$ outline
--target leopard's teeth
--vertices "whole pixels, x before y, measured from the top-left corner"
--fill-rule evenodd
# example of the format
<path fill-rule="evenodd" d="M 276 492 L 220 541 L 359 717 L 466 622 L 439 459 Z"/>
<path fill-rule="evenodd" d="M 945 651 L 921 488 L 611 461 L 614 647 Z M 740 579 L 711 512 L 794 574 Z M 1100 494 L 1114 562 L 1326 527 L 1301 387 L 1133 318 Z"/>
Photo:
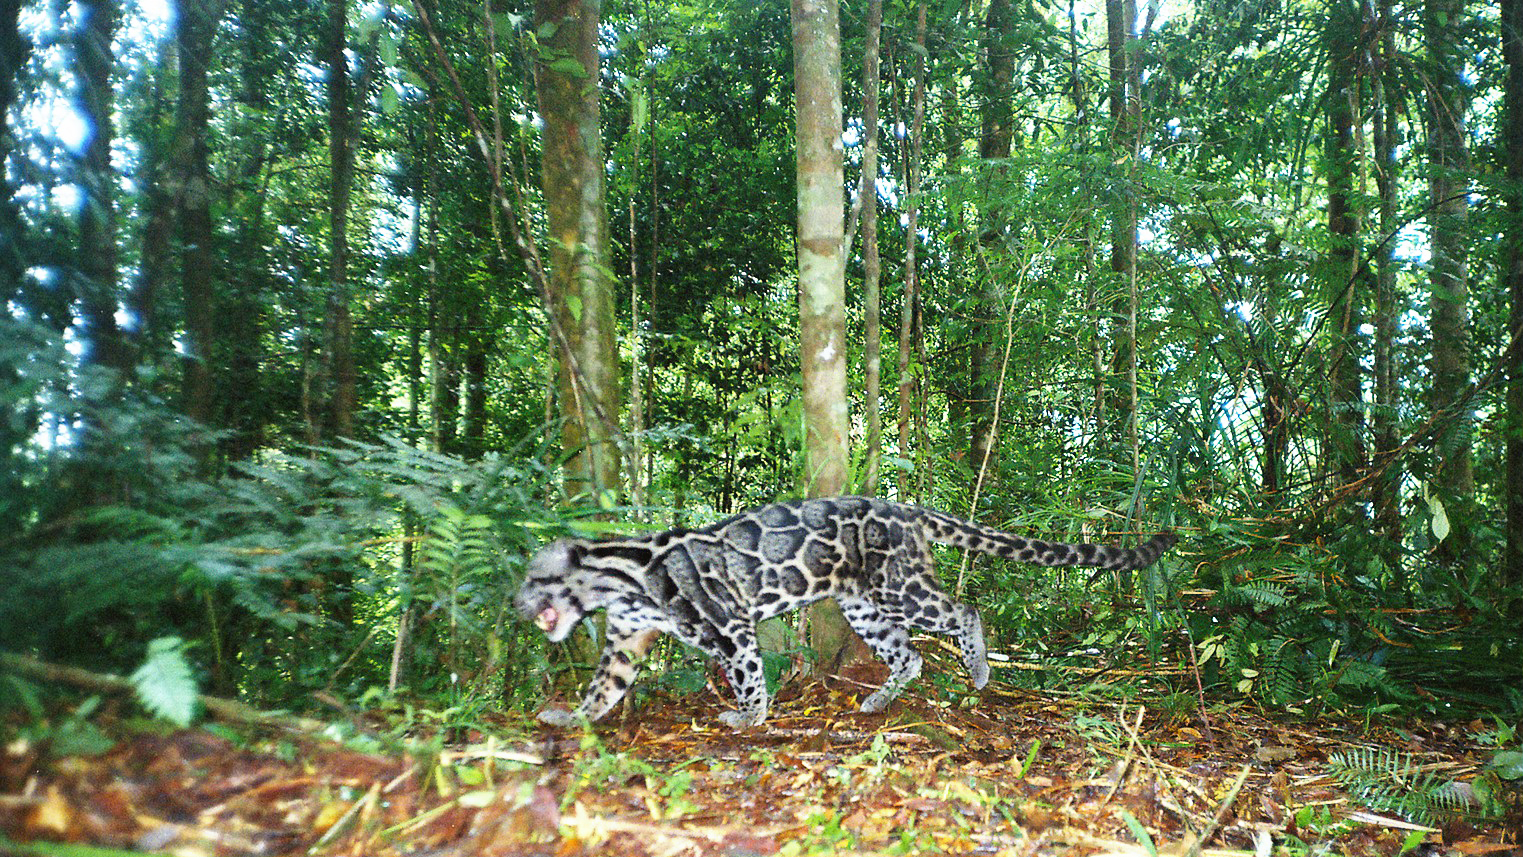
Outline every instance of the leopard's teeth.
<path fill-rule="evenodd" d="M 558 614 L 555 608 L 547 606 L 538 613 L 535 620 L 537 626 L 546 633 L 550 633 L 556 626 L 558 619 Z"/>

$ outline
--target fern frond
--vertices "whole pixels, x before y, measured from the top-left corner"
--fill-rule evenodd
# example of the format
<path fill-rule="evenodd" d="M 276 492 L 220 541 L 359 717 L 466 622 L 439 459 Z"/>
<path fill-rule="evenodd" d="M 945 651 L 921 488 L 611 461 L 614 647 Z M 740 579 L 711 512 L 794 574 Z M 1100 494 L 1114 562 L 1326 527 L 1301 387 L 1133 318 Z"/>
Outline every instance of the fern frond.
<path fill-rule="evenodd" d="M 1441 777 L 1434 768 L 1416 763 L 1410 753 L 1402 753 L 1386 748 L 1359 747 L 1346 752 L 1330 754 L 1328 761 L 1328 773 L 1349 791 L 1350 795 L 1374 811 L 1394 813 L 1415 823 L 1434 826 L 1459 819 L 1478 819 L 1487 815 L 1487 810 L 1476 803 L 1470 784 Z"/>

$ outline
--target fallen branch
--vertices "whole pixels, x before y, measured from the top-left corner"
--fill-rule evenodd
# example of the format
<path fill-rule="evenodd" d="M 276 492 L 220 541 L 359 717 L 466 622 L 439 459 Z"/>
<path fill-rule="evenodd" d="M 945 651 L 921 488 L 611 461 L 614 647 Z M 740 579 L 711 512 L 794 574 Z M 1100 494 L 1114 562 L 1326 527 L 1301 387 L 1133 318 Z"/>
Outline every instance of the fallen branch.
<path fill-rule="evenodd" d="M 0 651 L 0 671 L 10 672 L 40 682 L 69 685 L 98 693 L 135 693 L 135 687 L 128 679 L 118 676 L 92 672 L 81 668 L 48 663 L 29 656 Z M 238 724 L 279 728 L 291 731 L 310 733 L 320 732 L 328 727 L 327 723 L 313 719 L 284 714 L 261 711 L 239 701 L 199 693 L 198 698 L 203 711 L 213 718 Z"/>

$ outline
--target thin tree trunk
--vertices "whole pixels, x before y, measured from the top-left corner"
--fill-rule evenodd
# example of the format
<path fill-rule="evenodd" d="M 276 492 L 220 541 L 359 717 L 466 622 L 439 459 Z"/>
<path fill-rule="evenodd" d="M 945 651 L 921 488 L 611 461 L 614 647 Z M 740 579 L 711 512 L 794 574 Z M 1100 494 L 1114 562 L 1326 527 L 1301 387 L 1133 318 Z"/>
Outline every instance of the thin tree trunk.
<path fill-rule="evenodd" d="M 859 188 L 860 222 L 862 245 L 865 329 L 864 334 L 864 387 L 866 464 L 861 484 L 861 493 L 872 496 L 877 494 L 882 455 L 881 367 L 881 263 L 878 238 L 878 177 L 880 65 L 880 39 L 882 23 L 882 0 L 869 0 L 865 37 L 862 83 L 864 144 Z"/>
<path fill-rule="evenodd" d="M 186 369 L 183 384 L 185 414 L 208 426 L 218 422 L 214 370 L 217 348 L 215 271 L 217 257 L 211 211 L 212 186 L 207 135 L 210 124 L 208 65 L 221 4 L 204 0 L 183 0 L 176 4 L 176 42 L 180 64 L 180 87 L 174 160 L 177 176 L 181 290 L 185 316 Z"/>
<path fill-rule="evenodd" d="M 18 76 L 28 61 L 31 51 L 31 43 L 21 35 L 19 24 L 20 2 L 0 3 L 0 163 L 6 163 L 18 144 L 10 125 L 11 109 L 18 99 Z M 7 171 L 0 171 L 0 289 L 6 301 L 19 297 L 29 255 L 24 245 L 22 223 L 15 199 L 16 188 L 12 185 Z M 9 433 L 0 427 L 0 435 L 9 438 Z"/>
<path fill-rule="evenodd" d="M 347 0 L 327 0 L 328 20 L 325 47 L 328 72 L 326 86 L 330 156 L 328 292 L 324 328 L 320 397 L 324 434 L 334 437 L 353 436 L 353 419 L 357 400 L 356 377 L 352 346 L 353 337 L 348 276 L 349 255 L 348 228 L 355 164 L 355 121 L 351 106 L 352 99 L 347 58 Z"/>
<path fill-rule="evenodd" d="M 921 162 L 925 90 L 925 12 L 923 2 L 917 10 L 916 44 L 915 71 L 908 138 L 904 151 L 904 167 L 907 195 L 905 205 L 906 237 L 904 280 L 899 336 L 898 429 L 901 456 L 917 463 L 912 469 L 914 476 L 901 474 L 900 496 L 907 498 L 915 496 L 925 488 L 928 468 L 922 466 L 925 453 L 918 430 L 917 414 L 924 415 L 922 372 L 924 368 L 920 322 L 920 307 L 918 253 L 918 231 L 919 199 L 922 171 Z M 916 367 L 911 371 L 912 357 Z"/>
<path fill-rule="evenodd" d="M 1502 124 L 1499 130 L 1498 151 L 1502 153 L 1507 219 L 1499 260 L 1501 285 L 1506 289 L 1510 304 L 1510 347 L 1507 353 L 1506 463 L 1506 549 L 1497 592 L 1516 591 L 1523 583 L 1523 0 L 1502 0 L 1501 25 L 1506 71 Z M 1505 608 L 1513 617 L 1523 615 L 1523 599 L 1514 598 Z"/>
<path fill-rule="evenodd" d="M 230 262 L 219 274 L 221 294 L 218 303 L 217 334 L 223 353 L 221 383 L 225 390 L 237 391 L 236 397 L 223 394 L 223 426 L 228 432 L 222 445 L 224 461 L 241 461 L 252 457 L 264 441 L 264 428 L 273 417 L 267 391 L 272 384 L 266 367 L 264 333 L 273 278 L 264 258 L 268 238 L 265 224 L 270 182 L 274 174 L 270 142 L 262 135 L 249 135 L 233 144 L 232 186 L 227 194 L 227 211 L 236 228 L 227 255 Z M 241 109 L 252 115 L 263 115 L 269 108 L 268 81 L 261 72 L 271 62 L 265 52 L 274 48 L 255 39 L 239 39 L 238 45 L 239 92 L 236 99 Z M 254 0 L 244 0 L 238 13 L 242 27 L 257 28 L 267 24 L 266 18 L 272 11 Z"/>
<path fill-rule="evenodd" d="M 1112 124 L 1112 145 L 1118 156 L 1126 159 L 1129 177 L 1134 175 L 1138 134 L 1138 93 L 1133 89 L 1136 82 L 1134 40 L 1136 9 L 1136 0 L 1106 0 L 1109 73 L 1109 107 Z M 1135 452 L 1136 414 L 1132 395 L 1136 357 L 1135 324 L 1135 288 L 1137 241 L 1137 221 L 1135 195 L 1130 193 L 1114 204 L 1111 216 L 1111 269 L 1117 280 L 1127 287 L 1127 299 L 1113 308 L 1114 315 L 1121 317 L 1120 334 L 1115 360 L 1121 363 L 1123 375 L 1128 379 L 1128 399 L 1121 436 Z M 1113 409 L 1108 405 L 1102 410 L 1109 412 Z"/>
<path fill-rule="evenodd" d="M 981 85 L 979 154 L 992 181 L 1005 170 L 1003 163 L 1010 157 L 1015 136 L 1011 100 L 1015 66 L 1014 17 L 1010 0 L 990 0 L 982 34 L 985 73 Z M 999 381 L 1001 342 L 999 320 L 1004 316 L 1004 301 L 992 271 L 983 271 L 978 310 L 978 328 L 970 353 L 970 381 L 969 402 L 970 426 L 968 462 L 982 486 L 997 445 L 998 427 L 995 423 L 995 392 Z M 981 213 L 980 241 L 987 252 L 998 253 L 1004 242 L 1002 225 L 1004 213 L 998 205 L 986 205 Z"/>
<path fill-rule="evenodd" d="M 488 344 L 479 305 L 472 305 L 466 313 L 465 355 L 463 360 L 462 395 L 464 403 L 462 425 L 462 450 L 468 457 L 479 458 L 486 450 Z"/>
<path fill-rule="evenodd" d="M 1432 357 L 1432 409 L 1441 415 L 1436 443 L 1440 458 L 1436 481 L 1443 502 L 1457 507 L 1468 503 L 1475 488 L 1471 460 L 1473 425 L 1465 405 L 1470 386 L 1467 235 L 1469 158 L 1465 127 L 1469 96 L 1462 74 L 1466 58 L 1460 43 L 1465 0 L 1426 0 L 1423 17 L 1424 35 L 1431 71 L 1427 103 L 1431 256 L 1430 261 Z M 1451 534 L 1440 546 L 1440 553 L 1448 562 L 1467 558 L 1472 552 L 1465 534 L 1468 514 L 1450 514 Z"/>
<path fill-rule="evenodd" d="M 114 140 L 112 71 L 114 64 L 112 42 L 117 26 L 116 4 L 110 0 L 80 0 L 83 21 L 76 40 L 75 57 L 80 97 L 78 105 L 85 126 L 92 130 L 79 165 L 78 183 L 83 193 L 79 219 L 79 253 L 74 286 L 79 305 L 79 336 L 85 346 L 84 361 L 116 370 L 123 381 L 133 361 L 116 320 L 118 280 L 115 211 L 116 174 L 111 164 L 111 150 Z"/>
<path fill-rule="evenodd" d="M 1376 287 L 1373 317 L 1374 338 L 1373 347 L 1374 397 L 1372 417 L 1373 441 L 1377 457 L 1399 446 L 1396 417 L 1398 390 L 1394 355 L 1397 327 L 1396 264 L 1391 236 L 1400 226 L 1397 194 L 1400 165 L 1395 156 L 1399 130 L 1396 112 L 1389 101 L 1396 85 L 1388 71 L 1373 79 L 1375 101 L 1372 117 L 1375 176 L 1379 203 L 1380 233 L 1384 239 L 1376 257 Z M 1372 484 L 1372 505 L 1377 529 L 1384 537 L 1377 540 L 1387 565 L 1394 572 L 1398 588 L 1404 588 L 1399 552 L 1401 536 L 1399 463 L 1391 462 Z M 1378 49 L 1382 60 L 1377 67 L 1393 69 L 1397 60 L 1394 29 L 1385 27 Z M 1378 6 L 1365 12 L 1368 19 L 1392 20 L 1394 0 L 1376 0 Z"/>
<path fill-rule="evenodd" d="M 536 63 L 535 74 L 540 113 L 543 119 L 541 176 L 549 237 L 548 284 L 555 322 L 567 340 L 559 355 L 558 386 L 562 424 L 562 447 L 567 459 L 565 482 L 569 496 L 609 497 L 619 494 L 621 459 L 617 442 L 620 380 L 615 340 L 613 283 L 608 274 L 608 234 L 598 92 L 600 0 L 537 0 L 535 28 L 554 31 L 542 44 L 549 56 L 572 59 L 580 69 L 572 72 L 552 61 Z"/>
<path fill-rule="evenodd" d="M 1331 463 L 1340 484 L 1350 484 L 1361 477 L 1364 465 L 1362 376 L 1359 326 L 1362 322 L 1360 245 L 1363 223 L 1357 185 L 1360 151 L 1355 119 L 1359 114 L 1358 46 L 1356 37 L 1361 29 L 1356 7 L 1341 0 L 1331 5 L 1335 13 L 1329 17 L 1326 34 L 1329 68 L 1327 123 L 1328 200 L 1327 219 L 1330 241 L 1327 281 L 1334 320 L 1329 337 L 1329 374 L 1332 382 L 1329 444 Z"/>

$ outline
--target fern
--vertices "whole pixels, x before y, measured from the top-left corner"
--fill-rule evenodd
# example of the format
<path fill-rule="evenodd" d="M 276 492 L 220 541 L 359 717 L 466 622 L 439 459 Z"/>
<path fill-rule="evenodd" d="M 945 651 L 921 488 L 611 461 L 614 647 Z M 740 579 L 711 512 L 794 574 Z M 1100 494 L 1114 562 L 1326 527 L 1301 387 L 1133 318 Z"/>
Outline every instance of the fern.
<path fill-rule="evenodd" d="M 176 637 L 162 637 L 149 642 L 147 659 L 130 677 L 140 702 L 152 713 L 182 727 L 188 726 L 194 719 L 198 709 L 198 691 L 190 666 L 185 656 L 185 642 Z"/>
<path fill-rule="evenodd" d="M 1415 823 L 1434 826 L 1460 819 L 1479 819 L 1491 811 L 1478 805 L 1469 784 L 1440 777 L 1432 770 L 1415 762 L 1410 753 L 1400 753 L 1387 748 L 1362 747 L 1329 756 L 1328 769 L 1331 776 L 1349 791 L 1350 795 L 1372 810 L 1397 814 Z"/>

